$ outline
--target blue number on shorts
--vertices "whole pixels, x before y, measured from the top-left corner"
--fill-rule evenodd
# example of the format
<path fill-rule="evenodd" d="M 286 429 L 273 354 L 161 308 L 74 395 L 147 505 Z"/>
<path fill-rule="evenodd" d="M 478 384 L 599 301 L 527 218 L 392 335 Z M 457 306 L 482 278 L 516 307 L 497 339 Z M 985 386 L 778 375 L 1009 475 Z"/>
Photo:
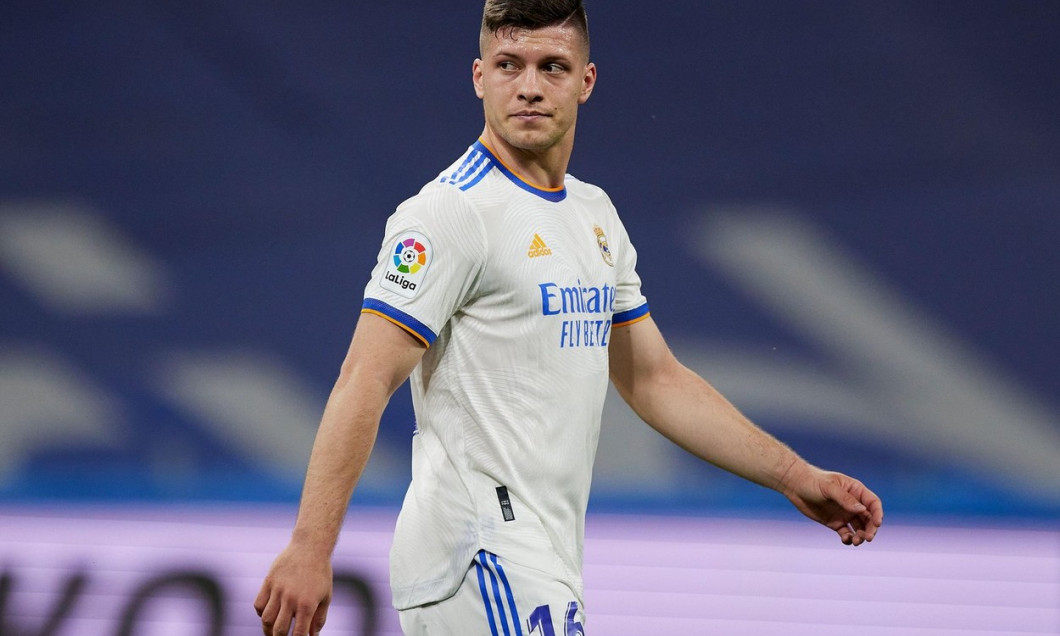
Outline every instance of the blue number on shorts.
<path fill-rule="evenodd" d="M 555 632 L 553 627 L 551 615 L 548 605 L 541 605 L 532 612 L 528 620 L 529 626 L 529 633 L 533 634 L 539 627 L 542 629 L 542 636 L 555 636 Z"/>
<path fill-rule="evenodd" d="M 565 636 L 584 636 L 584 630 L 581 623 L 574 620 L 578 611 L 578 606 L 577 602 L 573 601 L 568 604 L 565 623 Z"/>
<path fill-rule="evenodd" d="M 541 605 L 532 612 L 528 620 L 529 633 L 532 634 L 541 627 L 541 636 L 555 636 L 549 605 Z M 568 604 L 565 620 L 565 636 L 584 636 L 584 629 L 581 623 L 575 620 L 578 610 L 578 603 L 573 601 Z"/>

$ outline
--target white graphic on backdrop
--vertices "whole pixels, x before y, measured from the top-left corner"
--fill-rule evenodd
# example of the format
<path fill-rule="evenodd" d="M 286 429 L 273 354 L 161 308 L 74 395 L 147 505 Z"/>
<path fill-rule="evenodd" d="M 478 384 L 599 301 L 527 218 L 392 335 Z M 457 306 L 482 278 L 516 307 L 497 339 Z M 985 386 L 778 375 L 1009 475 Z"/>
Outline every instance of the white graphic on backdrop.
<path fill-rule="evenodd" d="M 910 456 L 944 457 L 1051 500 L 1060 499 L 1060 418 L 1050 407 L 866 270 L 809 221 L 786 209 L 744 209 L 709 213 L 688 247 L 704 266 L 721 274 L 826 355 L 826 362 L 813 363 L 774 352 L 763 356 L 762 343 L 719 342 L 708 339 L 671 339 L 680 359 L 716 384 L 743 409 L 769 426 L 789 423 L 899 448 Z M 0 202 L 0 271 L 32 294 L 46 308 L 61 314 L 99 317 L 158 314 L 172 305 L 174 293 L 167 268 L 89 207 L 62 202 Z M 151 388 L 241 455 L 283 479 L 301 474 L 325 397 L 269 351 L 242 349 L 204 354 L 184 351 L 142 352 Z M 119 449 L 129 439 L 121 401 L 54 348 L 10 341 L 0 354 L 0 480 L 9 477 L 26 457 L 52 446 L 85 444 Z M 681 452 L 639 422 L 611 393 L 607 405 L 595 479 L 605 489 L 670 490 L 676 483 L 681 465 L 672 459 Z M 384 443 L 377 448 L 365 479 L 379 485 L 408 479 L 403 452 Z"/>
<path fill-rule="evenodd" d="M 33 452 L 48 448 L 67 448 L 86 447 L 109 448 L 115 446 L 125 433 L 120 405 L 93 382 L 86 372 L 48 350 L 19 343 L 0 342 L 0 483 L 11 476 Z"/>
<path fill-rule="evenodd" d="M 744 352 L 725 361 L 757 386 L 740 391 L 747 409 L 816 411 L 825 416 L 820 423 L 836 435 L 871 436 L 918 454 L 955 459 L 980 472 L 1054 500 L 1060 500 L 1060 416 L 1010 376 L 874 276 L 806 219 L 785 211 L 742 209 L 710 215 L 698 234 L 699 256 L 827 354 L 832 366 L 824 370 L 795 365 L 778 368 L 780 377 L 772 378 L 760 368 L 748 373 L 755 360 Z M 765 394 L 787 383 L 792 402 L 778 402 Z"/>
<path fill-rule="evenodd" d="M 74 203 L 46 201 L 0 202 L 0 264 L 5 274 L 18 281 L 44 305 L 61 313 L 79 315 L 155 314 L 166 309 L 172 295 L 167 269 L 146 251 L 140 248 L 102 216 L 85 206 Z"/>
<path fill-rule="evenodd" d="M 722 342 L 705 338 L 671 338 L 671 346 L 685 365 L 708 379 L 744 411 L 771 430 L 787 424 L 873 444 L 885 444 L 911 457 L 943 458 L 997 481 L 1055 502 L 1060 499 L 1060 417 L 1051 407 L 876 277 L 805 217 L 784 208 L 746 208 L 710 212 L 690 236 L 689 248 L 704 266 L 716 272 L 826 354 L 826 362 L 816 362 L 764 349 L 765 343 Z M 648 491 L 678 488 L 681 468 L 672 458 L 677 449 L 643 425 L 612 390 L 605 408 L 605 432 L 601 437 L 595 476 L 598 485 Z"/>

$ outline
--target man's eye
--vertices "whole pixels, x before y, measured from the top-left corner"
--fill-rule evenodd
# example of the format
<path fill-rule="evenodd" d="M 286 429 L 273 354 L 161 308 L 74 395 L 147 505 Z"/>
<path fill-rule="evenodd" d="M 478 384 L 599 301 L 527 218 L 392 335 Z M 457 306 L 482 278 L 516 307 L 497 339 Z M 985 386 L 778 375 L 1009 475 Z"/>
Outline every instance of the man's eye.
<path fill-rule="evenodd" d="M 565 71 L 565 67 L 560 64 L 556 63 L 552 63 L 545 65 L 544 70 L 549 73 L 561 73 Z"/>
<path fill-rule="evenodd" d="M 507 70 L 508 71 L 517 69 L 515 63 L 510 61 L 503 61 L 498 64 L 498 67 L 503 70 Z"/>

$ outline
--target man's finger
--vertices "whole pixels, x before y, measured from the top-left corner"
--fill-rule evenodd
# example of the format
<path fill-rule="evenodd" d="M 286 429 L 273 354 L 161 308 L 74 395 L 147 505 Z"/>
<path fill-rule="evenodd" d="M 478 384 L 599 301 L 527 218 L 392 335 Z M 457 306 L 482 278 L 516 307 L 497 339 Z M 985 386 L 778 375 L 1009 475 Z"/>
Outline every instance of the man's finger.
<path fill-rule="evenodd" d="M 267 578 L 263 583 L 261 588 L 254 602 L 254 607 L 257 614 L 261 618 L 269 600 L 271 588 L 270 582 Z"/>
<path fill-rule="evenodd" d="M 263 632 L 265 636 L 273 636 L 274 632 L 273 629 L 279 610 L 280 605 L 279 600 L 275 595 L 270 595 L 267 600 L 264 607 L 260 613 Z"/>
<path fill-rule="evenodd" d="M 326 621 L 330 602 L 330 598 L 326 598 L 318 607 L 311 624 L 311 635 L 316 635 L 322 630 Z"/>
<path fill-rule="evenodd" d="M 842 475 L 834 475 L 830 478 L 820 480 L 819 485 L 821 495 L 826 499 L 836 502 L 845 510 L 854 514 L 858 514 L 866 509 L 864 505 L 859 500 L 851 491 L 851 484 L 847 483 Z"/>
<path fill-rule="evenodd" d="M 301 605 L 296 609 L 294 617 L 294 628 L 291 636 L 310 636 L 310 628 L 312 619 L 315 613 L 315 608 L 308 605 Z"/>
<path fill-rule="evenodd" d="M 292 617 L 292 610 L 289 603 L 283 603 L 280 608 L 279 612 L 272 627 L 272 632 L 269 636 L 287 636 L 289 631 Z"/>
<path fill-rule="evenodd" d="M 862 497 L 863 501 L 868 501 L 868 508 L 870 513 L 872 525 L 876 527 L 882 526 L 883 516 L 884 516 L 882 502 L 878 496 L 869 489 L 865 488 Z"/>
<path fill-rule="evenodd" d="M 859 517 L 857 520 L 857 528 L 864 538 L 865 541 L 872 541 L 876 534 L 878 526 L 871 513 L 863 517 Z"/>

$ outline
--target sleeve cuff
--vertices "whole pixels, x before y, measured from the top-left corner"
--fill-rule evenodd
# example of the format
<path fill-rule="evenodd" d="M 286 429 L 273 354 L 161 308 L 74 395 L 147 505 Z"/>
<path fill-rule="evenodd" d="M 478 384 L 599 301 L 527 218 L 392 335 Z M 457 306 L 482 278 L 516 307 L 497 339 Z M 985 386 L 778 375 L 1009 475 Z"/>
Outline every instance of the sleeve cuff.
<path fill-rule="evenodd" d="M 366 298 L 363 303 L 361 312 L 377 315 L 400 327 L 422 342 L 425 346 L 430 347 L 438 336 L 428 327 L 408 314 L 380 300 L 370 298 Z"/>
<path fill-rule="evenodd" d="M 649 305 L 645 303 L 636 308 L 620 312 L 615 313 L 612 318 L 612 327 L 620 327 L 629 325 L 645 319 L 650 315 Z"/>

